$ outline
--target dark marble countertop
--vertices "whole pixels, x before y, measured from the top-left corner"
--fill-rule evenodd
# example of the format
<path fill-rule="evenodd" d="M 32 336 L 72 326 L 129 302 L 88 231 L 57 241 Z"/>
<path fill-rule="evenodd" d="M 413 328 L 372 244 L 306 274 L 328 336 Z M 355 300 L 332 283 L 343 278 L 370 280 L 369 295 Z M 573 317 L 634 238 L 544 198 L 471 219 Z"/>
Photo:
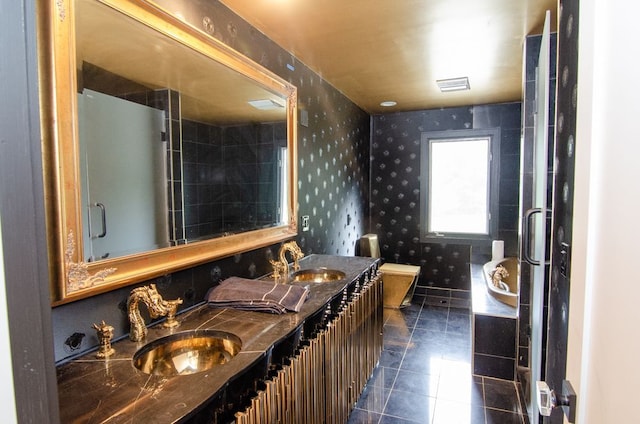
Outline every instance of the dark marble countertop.
<path fill-rule="evenodd" d="M 378 259 L 362 257 L 344 257 L 324 255 L 311 255 L 300 260 L 301 269 L 324 267 L 341 270 L 346 274 L 344 279 L 328 283 L 303 283 L 310 288 L 309 296 L 299 313 L 276 315 L 266 313 L 216 308 L 203 304 L 177 316 L 180 326 L 168 330 L 158 325 L 149 328 L 146 340 L 137 343 L 126 339 L 113 343 L 116 353 L 108 359 L 96 359 L 94 351 L 57 368 L 61 423 L 168 423 L 179 422 L 204 405 L 233 379 L 261 361 L 273 346 L 299 329 L 305 320 L 316 313 L 371 267 Z M 231 332 L 242 340 L 242 350 L 227 363 L 200 373 L 169 378 L 148 375 L 134 367 L 132 359 L 135 353 L 148 343 L 165 336 L 194 329 L 203 330 L 207 329 Z"/>

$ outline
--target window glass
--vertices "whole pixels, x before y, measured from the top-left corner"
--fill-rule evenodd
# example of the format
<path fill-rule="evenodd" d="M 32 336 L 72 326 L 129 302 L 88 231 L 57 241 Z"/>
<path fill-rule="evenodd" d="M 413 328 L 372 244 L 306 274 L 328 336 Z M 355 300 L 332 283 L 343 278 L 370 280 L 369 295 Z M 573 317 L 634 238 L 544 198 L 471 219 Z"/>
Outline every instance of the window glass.
<path fill-rule="evenodd" d="M 498 194 L 498 162 L 493 159 L 499 157 L 499 129 L 487 129 L 483 130 L 467 130 L 423 133 L 421 141 L 421 239 L 424 243 L 439 240 L 488 240 L 495 236 L 497 229 L 497 222 L 491 218 L 497 216 Z"/>
<path fill-rule="evenodd" d="M 489 180 L 489 160 L 490 154 L 488 137 L 482 138 L 438 140 L 431 140 L 430 145 L 429 165 L 430 173 L 429 177 L 428 214 L 428 232 L 447 233 L 459 233 L 482 234 L 487 235 L 489 231 L 488 214 Z"/>

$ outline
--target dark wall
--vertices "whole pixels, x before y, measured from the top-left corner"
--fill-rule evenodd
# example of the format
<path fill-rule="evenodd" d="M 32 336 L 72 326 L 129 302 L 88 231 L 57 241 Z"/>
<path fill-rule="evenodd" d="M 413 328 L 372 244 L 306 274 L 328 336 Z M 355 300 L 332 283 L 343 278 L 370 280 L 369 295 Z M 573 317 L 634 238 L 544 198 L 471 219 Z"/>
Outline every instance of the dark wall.
<path fill-rule="evenodd" d="M 4 275 L 0 275 L 0 290 L 6 291 L 8 322 L 1 323 L 9 329 L 11 362 L 3 361 L 2 365 L 8 367 L 7 373 L 13 371 L 13 382 L 2 381 L 15 393 L 15 413 L 10 409 L 9 396 L 3 393 L 5 410 L 1 413 L 4 422 L 11 422 L 14 415 L 19 423 L 58 423 L 57 383 L 53 360 L 50 299 L 48 291 L 48 271 L 42 171 L 43 167 L 39 118 L 38 75 L 36 56 L 36 13 L 34 0 L 19 0 L 2 4 L 0 16 L 0 67 L 2 75 L 0 79 L 0 165 L 0 211 L 2 231 L 2 252 L 0 258 L 3 262 Z M 2 329 L 2 348 L 6 345 L 7 333 Z"/>
<path fill-rule="evenodd" d="M 573 232 L 573 205 L 574 190 L 577 112 L 579 7 L 579 0 L 560 0 L 561 13 L 558 31 L 558 77 L 556 111 L 557 115 L 555 129 L 555 160 L 553 202 L 553 226 L 552 230 L 553 240 L 550 273 L 547 355 L 545 378 L 550 387 L 562 387 L 562 383 L 566 378 L 568 330 L 568 318 L 571 312 L 569 307 L 571 279 L 570 262 L 571 243 Z M 556 409 L 546 423 L 563 423 L 563 413 Z"/>
<path fill-rule="evenodd" d="M 212 35 L 298 87 L 299 108 L 308 118 L 308 124 L 299 121 L 298 129 L 299 215 L 309 215 L 310 231 L 298 233 L 297 241 L 307 255 L 313 253 L 353 255 L 357 240 L 364 232 L 368 210 L 370 120 L 368 115 L 308 68 L 218 2 L 192 1 L 180 1 L 183 15 L 190 24 L 201 30 L 204 21 L 211 23 Z M 102 320 L 114 326 L 116 338 L 125 336 L 129 331 L 125 309 L 127 296 L 134 285 L 91 298 L 56 307 L 53 311 L 53 338 L 56 362 L 83 352 L 97 345 L 97 339 L 91 325 Z M 184 298 L 183 309 L 202 301 L 207 290 L 222 279 L 230 276 L 257 277 L 271 271 L 267 260 L 277 255 L 278 245 L 240 254 L 161 277 L 145 283 L 155 282 L 161 294 L 168 299 L 180 297 Z M 74 333 L 85 335 L 77 347 L 70 338 Z M 176 1 L 156 1 L 173 9 Z"/>
<path fill-rule="evenodd" d="M 407 112 L 375 116 L 373 120 L 371 175 L 371 231 L 379 235 L 382 258 L 388 262 L 421 265 L 422 271 L 417 293 L 426 294 L 426 288 L 437 288 L 466 291 L 470 290 L 469 262 L 471 257 L 470 245 L 420 243 L 419 231 L 420 219 L 420 139 L 423 132 L 435 131 L 491 128 L 499 127 L 501 131 L 500 150 L 499 225 L 499 239 L 505 240 L 505 255 L 516 256 L 518 244 L 519 164 L 521 129 L 521 103 L 510 103 Z"/>

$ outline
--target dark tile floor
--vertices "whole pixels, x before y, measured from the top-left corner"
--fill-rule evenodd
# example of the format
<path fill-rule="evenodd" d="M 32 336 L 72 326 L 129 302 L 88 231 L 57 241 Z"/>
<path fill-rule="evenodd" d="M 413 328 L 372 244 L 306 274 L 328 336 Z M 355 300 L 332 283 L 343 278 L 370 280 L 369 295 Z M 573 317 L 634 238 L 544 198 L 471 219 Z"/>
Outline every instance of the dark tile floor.
<path fill-rule="evenodd" d="M 471 375 L 471 318 L 469 310 L 443 306 L 434 306 L 416 297 L 411 306 L 398 310 L 385 308 L 384 346 L 379 363 L 350 416 L 349 424 L 369 423 L 390 424 L 418 423 L 429 424 L 530 424 L 520 400 L 515 382 Z"/>

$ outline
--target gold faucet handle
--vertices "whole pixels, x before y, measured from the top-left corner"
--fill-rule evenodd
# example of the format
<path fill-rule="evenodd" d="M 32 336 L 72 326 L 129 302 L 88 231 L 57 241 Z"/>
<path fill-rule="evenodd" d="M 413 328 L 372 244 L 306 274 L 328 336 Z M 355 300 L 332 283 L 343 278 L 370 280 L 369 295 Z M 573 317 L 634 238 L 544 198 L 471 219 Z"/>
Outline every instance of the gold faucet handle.
<path fill-rule="evenodd" d="M 175 318 L 177 311 L 177 306 L 183 303 L 182 298 L 178 298 L 170 301 L 164 301 L 166 305 L 167 310 L 166 319 L 164 323 L 163 322 L 163 327 L 168 328 L 172 328 L 178 326 L 179 322 Z"/>
<path fill-rule="evenodd" d="M 273 268 L 273 272 L 272 275 L 276 283 L 280 281 L 281 277 L 286 276 L 288 270 L 281 261 L 270 260 L 270 262 Z"/>
<path fill-rule="evenodd" d="M 113 337 L 114 333 L 114 327 L 105 323 L 104 319 L 99 326 L 94 323 L 93 327 L 96 331 L 100 346 L 98 351 L 95 356 L 100 359 L 107 358 L 115 353 L 115 349 L 111 345 L 111 341 Z"/>

